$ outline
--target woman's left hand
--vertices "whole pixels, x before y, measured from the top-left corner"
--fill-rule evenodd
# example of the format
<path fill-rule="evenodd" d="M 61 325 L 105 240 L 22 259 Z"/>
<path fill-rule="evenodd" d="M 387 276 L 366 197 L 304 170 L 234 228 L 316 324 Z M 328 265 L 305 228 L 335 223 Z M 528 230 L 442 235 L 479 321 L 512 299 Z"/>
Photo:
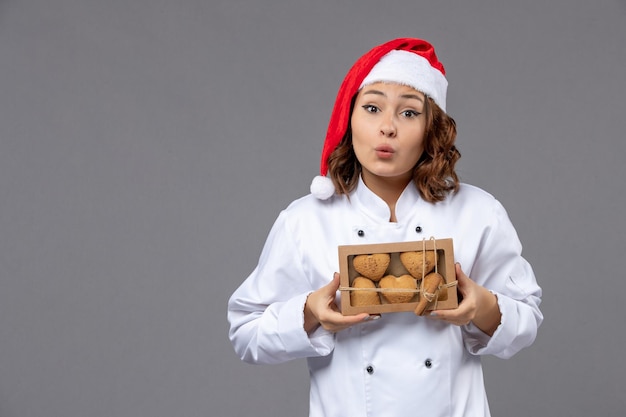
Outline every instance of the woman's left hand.
<path fill-rule="evenodd" d="M 459 305 L 456 309 L 448 310 L 433 310 L 427 317 L 437 320 L 441 320 L 456 325 L 460 326 L 468 324 L 472 322 L 481 330 L 491 337 L 500 324 L 501 316 L 496 295 L 473 281 L 463 272 L 459 263 L 456 263 L 455 266 L 458 289 L 463 298 Z"/>

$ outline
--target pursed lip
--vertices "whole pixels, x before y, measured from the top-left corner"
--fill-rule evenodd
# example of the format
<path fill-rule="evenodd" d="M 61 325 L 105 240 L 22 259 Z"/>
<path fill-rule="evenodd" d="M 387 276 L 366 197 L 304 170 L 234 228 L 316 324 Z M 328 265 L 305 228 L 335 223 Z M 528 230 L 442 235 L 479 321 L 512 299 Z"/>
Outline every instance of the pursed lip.
<path fill-rule="evenodd" d="M 377 152 L 392 153 L 394 153 L 395 152 L 393 148 L 391 146 L 387 145 L 380 145 L 375 148 L 376 153 Z"/>

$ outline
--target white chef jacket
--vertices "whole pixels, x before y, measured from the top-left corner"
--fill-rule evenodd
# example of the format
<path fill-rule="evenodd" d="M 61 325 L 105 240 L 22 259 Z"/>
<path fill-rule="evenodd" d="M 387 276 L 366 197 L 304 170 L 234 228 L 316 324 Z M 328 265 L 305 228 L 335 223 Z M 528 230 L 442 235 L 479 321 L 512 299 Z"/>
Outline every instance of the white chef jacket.
<path fill-rule="evenodd" d="M 325 202 L 309 195 L 295 201 L 280 213 L 268 237 L 256 268 L 231 297 L 228 305 L 229 335 L 235 350 L 242 360 L 252 363 L 271 364 L 306 357 L 310 373 L 310 417 L 371 417 L 428 416 L 477 417 L 490 415 L 484 386 L 480 355 L 490 354 L 506 359 L 533 342 L 543 317 L 539 309 L 541 289 L 537 284 L 531 267 L 521 255 L 521 244 L 504 208 L 497 200 L 481 189 L 462 183 L 459 192 L 434 205 L 423 200 L 411 182 L 395 204 L 397 223 L 389 222 L 390 212 L 386 203 L 367 188 L 361 180 L 349 197 L 336 195 Z M 404 312 L 382 314 L 380 319 L 361 323 L 334 334 L 320 327 L 309 336 L 303 329 L 303 310 L 308 294 L 329 283 L 339 266 L 337 249 L 339 245 L 416 241 L 431 238 L 453 238 L 455 260 L 471 278 L 497 295 L 502 318 L 496 332 L 490 337 L 471 324 L 461 327 Z"/>

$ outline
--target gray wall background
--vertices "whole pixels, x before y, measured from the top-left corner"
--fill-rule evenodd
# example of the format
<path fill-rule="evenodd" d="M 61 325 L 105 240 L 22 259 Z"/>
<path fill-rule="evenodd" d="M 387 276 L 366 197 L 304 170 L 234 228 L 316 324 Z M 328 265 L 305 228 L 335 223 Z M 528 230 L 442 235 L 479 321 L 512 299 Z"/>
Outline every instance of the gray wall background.
<path fill-rule="evenodd" d="M 255 265 L 265 237 L 280 209 L 305 192 L 317 170 L 324 132 L 337 89 L 350 64 L 370 47 L 400 35 L 432 40 L 449 72 L 449 112 L 458 122 L 461 178 L 496 195 L 508 209 L 543 288 L 545 321 L 535 345 L 508 361 L 485 357 L 487 387 L 494 416 L 623 416 L 626 410 L 625 309 L 626 286 L 624 277 L 626 184 L 624 131 L 626 127 L 626 4 L 623 0 L 502 2 L 497 0 L 420 2 L 416 0 L 311 2 L 300 1 L 204 0 L 0 0 L 0 417 L 131 416 L 305 416 L 308 406 L 308 377 L 304 361 L 275 366 L 246 366 L 235 356 L 227 338 L 226 300 Z"/>

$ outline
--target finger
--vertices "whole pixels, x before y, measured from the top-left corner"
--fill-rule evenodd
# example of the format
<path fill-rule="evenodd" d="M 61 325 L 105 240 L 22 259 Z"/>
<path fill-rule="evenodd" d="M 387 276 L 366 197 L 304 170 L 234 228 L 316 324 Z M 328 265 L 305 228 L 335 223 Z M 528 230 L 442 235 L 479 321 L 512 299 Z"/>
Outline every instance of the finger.
<path fill-rule="evenodd" d="M 433 320 L 443 321 L 444 322 L 460 326 L 468 324 L 470 321 L 465 315 L 461 314 L 457 314 L 456 310 L 447 311 L 445 310 L 436 310 L 438 311 L 433 311 L 428 315 L 426 317 Z"/>
<path fill-rule="evenodd" d="M 467 294 L 473 282 L 463 271 L 461 266 L 458 262 L 455 265 L 456 278 L 457 280 L 458 290 L 464 298 Z"/>
<path fill-rule="evenodd" d="M 435 310 L 431 311 L 428 317 L 442 320 L 454 322 L 461 321 L 465 321 L 465 318 L 468 314 L 468 308 L 464 304 L 460 304 L 456 309 L 446 310 Z"/>
<path fill-rule="evenodd" d="M 330 331 L 337 332 L 371 319 L 369 314 L 363 313 L 357 315 L 351 316 L 342 316 L 340 312 L 335 315 L 329 316 L 326 321 L 323 322 L 323 327 Z"/>
<path fill-rule="evenodd" d="M 365 321 L 376 319 L 380 316 L 372 316 L 367 313 L 360 313 L 360 314 L 353 316 L 342 316 L 347 318 L 347 323 L 351 324 L 350 325 L 359 323 Z"/>
<path fill-rule="evenodd" d="M 449 321 L 450 320 L 454 320 L 460 316 L 464 314 L 464 304 L 459 304 L 458 308 L 447 310 L 434 310 L 430 312 L 427 316 L 432 318 Z"/>
<path fill-rule="evenodd" d="M 455 263 L 455 269 L 456 277 L 460 284 L 461 281 L 465 282 L 465 281 L 470 278 L 464 273 L 460 264 L 459 262 Z"/>
<path fill-rule="evenodd" d="M 340 283 L 340 276 L 339 274 L 335 272 L 333 276 L 333 278 L 328 284 L 323 287 L 322 286 L 322 291 L 326 296 L 334 298 L 335 294 L 337 291 L 339 287 Z"/>
<path fill-rule="evenodd" d="M 453 309 L 439 310 L 434 310 L 429 313 L 427 317 L 456 324 L 466 324 L 470 320 L 467 318 L 471 316 L 472 305 L 468 301 L 468 299 L 464 299 L 457 307 Z"/>
<path fill-rule="evenodd" d="M 334 293 L 335 292 L 337 291 L 340 285 L 340 274 L 336 272 L 333 275 L 333 280 L 328 284 Z"/>

